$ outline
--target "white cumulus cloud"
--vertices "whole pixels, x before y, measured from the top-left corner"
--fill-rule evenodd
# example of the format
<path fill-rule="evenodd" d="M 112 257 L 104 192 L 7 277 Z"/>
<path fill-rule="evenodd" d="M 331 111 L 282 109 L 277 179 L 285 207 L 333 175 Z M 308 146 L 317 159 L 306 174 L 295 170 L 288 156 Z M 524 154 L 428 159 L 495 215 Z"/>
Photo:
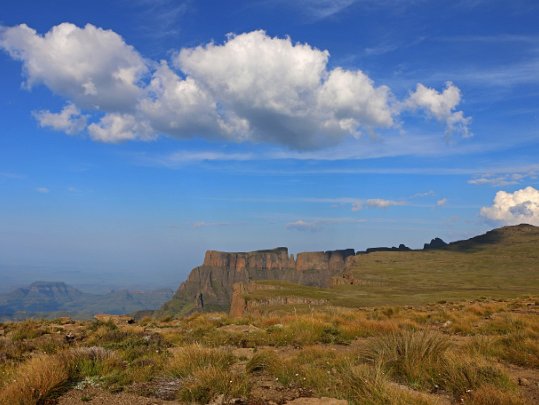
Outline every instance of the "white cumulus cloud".
<path fill-rule="evenodd" d="M 393 126 L 390 90 L 385 86 L 376 87 L 370 78 L 361 71 L 347 71 L 339 68 L 327 70 L 329 53 L 304 44 L 293 43 L 290 38 L 272 38 L 263 31 L 254 31 L 249 33 L 229 37 L 223 45 L 210 44 L 181 51 L 176 59 L 177 67 L 192 77 L 212 94 L 221 108 L 223 122 L 228 123 L 233 119 L 243 125 L 233 125 L 235 137 L 243 139 L 266 140 L 299 148 L 306 148 L 334 144 L 347 135 L 358 135 L 361 129 Z"/>
<path fill-rule="evenodd" d="M 67 98 L 81 107 L 95 107 L 105 110 L 130 108 L 141 92 L 138 82 L 148 70 L 146 63 L 134 48 L 126 44 L 121 36 L 110 30 L 105 30 L 89 24 L 82 28 L 70 23 L 62 23 L 54 27 L 44 35 L 40 35 L 33 29 L 24 24 L 3 29 L 0 33 L 0 47 L 9 53 L 12 58 L 22 61 L 27 87 L 43 82 L 52 92 Z"/>
<path fill-rule="evenodd" d="M 539 226 L 539 190 L 530 186 L 523 189 L 518 190 L 512 193 L 501 191 L 497 192 L 492 205 L 488 207 L 482 207 L 480 212 L 482 216 L 492 220 L 500 222 L 506 225 L 514 225 L 524 223 Z"/>
<path fill-rule="evenodd" d="M 58 113 L 53 113 L 47 110 L 43 110 L 32 113 L 41 127 L 49 127 L 55 130 L 64 132 L 67 134 L 72 135 L 83 131 L 86 127 L 87 117 L 81 114 L 80 110 L 73 104 L 69 103 Z"/>
<path fill-rule="evenodd" d="M 92 139 L 98 141 L 106 143 L 116 143 L 128 140 L 150 140 L 154 138 L 155 134 L 150 126 L 146 122 L 138 120 L 135 116 L 128 114 L 111 113 L 106 115 L 97 123 L 93 123 L 88 126 L 88 131 Z"/>
<path fill-rule="evenodd" d="M 199 137 L 239 142 L 247 141 L 272 143 L 300 150 L 319 148 L 338 143 L 346 137 L 357 137 L 365 132 L 372 133 L 378 129 L 396 127 L 395 121 L 400 109 L 423 110 L 446 125 L 449 131 L 460 131 L 467 136 L 469 119 L 455 109 L 460 102 L 460 90 L 450 82 L 442 93 L 420 84 L 405 102 L 397 102 L 388 86 L 378 85 L 362 70 L 329 67 L 329 52 L 304 43 L 295 43 L 288 37 L 271 37 L 261 30 L 235 35 L 229 34 L 223 43 L 210 43 L 176 51 L 172 64 L 145 59 L 117 33 L 88 24 L 82 28 L 70 23 L 62 23 L 41 34 L 24 24 L 0 29 L 0 47 L 14 59 L 21 61 L 27 88 L 41 83 L 69 102 L 59 114 L 44 110 L 35 114 L 39 124 L 72 134 L 86 129 L 91 139 L 103 142 L 153 139 L 162 134 L 178 138 Z"/>
<path fill-rule="evenodd" d="M 456 111 L 456 108 L 459 104 L 461 100 L 461 94 L 460 89 L 450 82 L 446 82 L 446 87 L 441 93 L 435 89 L 427 87 L 420 83 L 417 85 L 416 89 L 404 103 L 404 108 L 414 110 L 419 109 L 423 110 L 438 121 L 445 122 L 446 128 L 448 134 L 455 132 L 459 133 L 464 137 L 470 136 L 469 125 L 471 121 L 470 117 L 465 117 L 463 111 Z"/>

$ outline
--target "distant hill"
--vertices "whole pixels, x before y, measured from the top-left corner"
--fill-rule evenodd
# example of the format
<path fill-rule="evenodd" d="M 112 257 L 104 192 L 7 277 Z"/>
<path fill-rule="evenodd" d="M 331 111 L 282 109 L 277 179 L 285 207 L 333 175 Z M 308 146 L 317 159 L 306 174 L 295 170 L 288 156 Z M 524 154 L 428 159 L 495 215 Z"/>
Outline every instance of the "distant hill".
<path fill-rule="evenodd" d="M 0 294 L 0 320 L 21 319 L 32 317 L 43 318 L 52 318 L 60 316 L 68 316 L 81 319 L 92 317 L 95 313 L 125 314 L 138 311 L 158 308 L 172 296 L 173 290 L 164 289 L 145 292 L 139 291 L 119 290 L 100 295 L 85 293 L 62 282 L 49 282 L 39 281 L 31 284 L 27 287 L 19 288 L 6 294 Z"/>

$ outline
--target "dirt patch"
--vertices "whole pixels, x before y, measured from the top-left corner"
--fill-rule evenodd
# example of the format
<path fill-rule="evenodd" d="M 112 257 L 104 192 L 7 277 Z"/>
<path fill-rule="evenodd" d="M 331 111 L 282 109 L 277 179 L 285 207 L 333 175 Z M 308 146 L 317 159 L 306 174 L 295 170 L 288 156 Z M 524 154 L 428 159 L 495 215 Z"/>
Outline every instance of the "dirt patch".
<path fill-rule="evenodd" d="M 323 397 L 321 398 L 300 398 L 287 402 L 286 405 L 348 405 L 348 401 L 332 398 Z"/>
<path fill-rule="evenodd" d="M 127 393 L 122 393 L 114 394 L 98 388 L 89 387 L 82 390 L 74 389 L 61 396 L 58 401 L 58 405 L 166 405 L 185 405 L 185 403 L 174 401 L 166 401 L 153 398 L 148 398 L 133 394 Z"/>
<path fill-rule="evenodd" d="M 529 369 L 520 367 L 513 365 L 508 365 L 507 370 L 509 374 L 514 380 L 515 383 L 518 384 L 518 388 L 524 398 L 528 400 L 530 404 L 539 404 L 539 370 L 535 369 Z"/>

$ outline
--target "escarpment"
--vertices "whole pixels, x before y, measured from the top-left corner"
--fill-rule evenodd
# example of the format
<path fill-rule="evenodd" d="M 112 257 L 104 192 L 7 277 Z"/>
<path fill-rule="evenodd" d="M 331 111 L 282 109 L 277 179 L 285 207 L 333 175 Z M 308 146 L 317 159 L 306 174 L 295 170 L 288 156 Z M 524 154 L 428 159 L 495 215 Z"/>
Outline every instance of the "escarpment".
<path fill-rule="evenodd" d="M 354 249 L 350 249 L 320 252 L 309 252 L 299 253 L 296 257 L 289 255 L 287 247 L 280 247 L 275 249 L 249 252 L 232 252 L 206 251 L 203 265 L 193 269 L 185 282 L 181 284 L 172 299 L 162 307 L 162 311 L 186 314 L 197 311 L 218 311 L 229 310 L 232 298 L 234 284 L 241 283 L 246 284 L 253 281 L 268 280 L 283 281 L 311 286 L 324 287 L 330 286 L 333 277 L 343 272 L 350 257 L 355 255 Z"/>

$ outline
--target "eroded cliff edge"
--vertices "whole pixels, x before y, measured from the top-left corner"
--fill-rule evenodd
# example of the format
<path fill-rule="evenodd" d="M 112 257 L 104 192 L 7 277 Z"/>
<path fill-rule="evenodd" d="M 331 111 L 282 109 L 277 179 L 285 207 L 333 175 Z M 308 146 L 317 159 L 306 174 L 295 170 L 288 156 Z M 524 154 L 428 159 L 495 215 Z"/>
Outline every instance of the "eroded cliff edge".
<path fill-rule="evenodd" d="M 287 247 L 280 247 L 275 249 L 246 252 L 222 252 L 210 250 L 206 252 L 203 265 L 193 269 L 185 282 L 181 284 L 171 300 L 162 307 L 161 311 L 167 313 L 186 314 L 197 311 L 228 311 L 230 307 L 234 284 L 263 280 L 278 280 L 312 286 L 327 287 L 331 284 L 332 277 L 341 274 L 345 269 L 349 259 L 355 255 L 354 249 L 300 253 L 295 257 L 289 254 Z"/>

